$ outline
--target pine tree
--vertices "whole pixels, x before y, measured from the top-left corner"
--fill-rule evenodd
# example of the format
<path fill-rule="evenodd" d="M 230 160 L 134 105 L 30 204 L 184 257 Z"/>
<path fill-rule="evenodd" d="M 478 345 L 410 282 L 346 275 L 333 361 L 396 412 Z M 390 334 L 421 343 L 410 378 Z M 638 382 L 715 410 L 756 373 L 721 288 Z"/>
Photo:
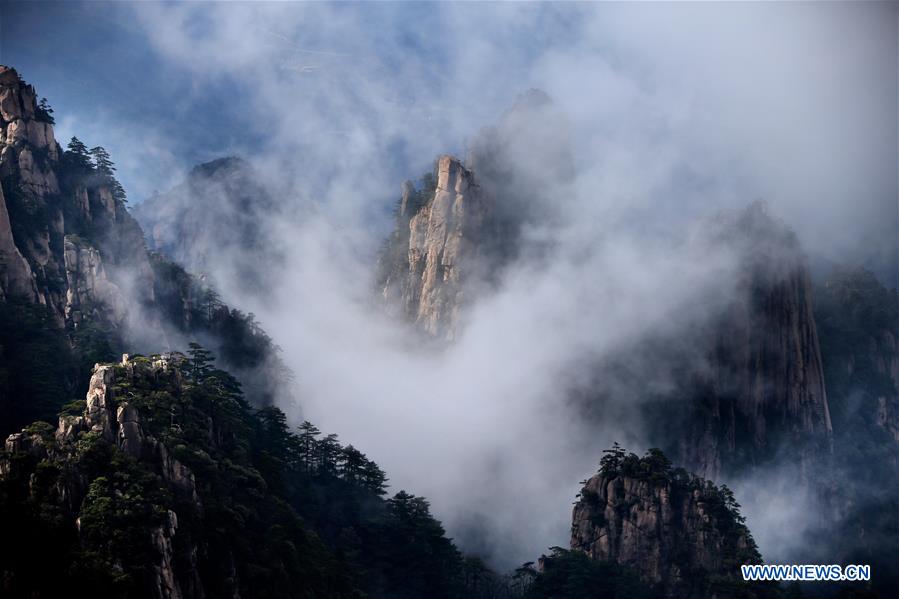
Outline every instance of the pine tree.
<path fill-rule="evenodd" d="M 213 371 L 212 365 L 214 361 L 212 353 L 201 346 L 197 343 L 191 342 L 187 353 L 190 357 L 190 373 L 191 377 L 195 383 L 204 381 Z"/>
<path fill-rule="evenodd" d="M 338 455 L 338 471 L 341 477 L 348 482 L 353 483 L 357 483 L 360 479 L 367 460 L 364 454 L 363 454 L 351 445 L 342 449 Z"/>
<path fill-rule="evenodd" d="M 291 444 L 290 440 L 292 436 L 288 427 L 285 413 L 275 406 L 268 406 L 258 410 L 257 415 L 263 427 L 265 447 L 272 456 L 282 463 L 288 463 L 293 461 L 290 454 Z"/>
<path fill-rule="evenodd" d="M 35 113 L 36 120 L 51 124 L 55 124 L 55 118 L 52 116 L 54 111 L 50 106 L 46 98 L 45 97 L 40 100 Z"/>
<path fill-rule="evenodd" d="M 216 313 L 223 305 L 217 292 L 212 287 L 208 287 L 203 290 L 202 303 L 205 313 L 206 324 L 211 324 Z"/>
<path fill-rule="evenodd" d="M 127 199 L 126 192 L 117 179 L 112 179 L 111 184 L 111 192 L 114 199 L 118 202 L 123 204 L 127 203 Z"/>
<path fill-rule="evenodd" d="M 620 472 L 627 453 L 616 441 L 611 449 L 602 451 L 605 455 L 600 459 L 600 473 L 608 475 L 614 475 Z"/>
<path fill-rule="evenodd" d="M 318 474 L 330 476 L 337 476 L 338 471 L 337 467 L 338 463 L 338 459 L 342 449 L 338 441 L 338 436 L 335 434 L 330 434 L 317 443 L 317 470 Z"/>
<path fill-rule="evenodd" d="M 91 148 L 90 153 L 94 166 L 98 173 L 105 177 L 112 178 L 114 177 L 115 168 L 114 164 L 111 160 L 109 153 L 101 146 Z"/>
<path fill-rule="evenodd" d="M 370 460 L 366 460 L 366 462 L 362 469 L 361 476 L 363 486 L 372 492 L 378 495 L 385 495 L 387 479 L 385 472 L 374 462 Z"/>
<path fill-rule="evenodd" d="M 115 201 L 123 204 L 127 202 L 126 192 L 114 175 L 116 169 L 108 152 L 102 146 L 98 146 L 91 149 L 90 153 L 95 170 L 100 176 L 102 181 L 110 187 L 110 191 Z"/>
<path fill-rule="evenodd" d="M 63 155 L 63 159 L 67 167 L 76 174 L 83 176 L 92 172 L 93 168 L 90 154 L 86 146 L 78 138 L 73 136 L 67 145 L 67 149 Z"/>
<path fill-rule="evenodd" d="M 317 445 L 317 440 L 320 430 L 314 425 L 308 421 L 304 421 L 299 427 L 299 449 L 300 453 L 299 460 L 300 469 L 305 473 L 310 474 L 314 473 L 316 469 Z"/>

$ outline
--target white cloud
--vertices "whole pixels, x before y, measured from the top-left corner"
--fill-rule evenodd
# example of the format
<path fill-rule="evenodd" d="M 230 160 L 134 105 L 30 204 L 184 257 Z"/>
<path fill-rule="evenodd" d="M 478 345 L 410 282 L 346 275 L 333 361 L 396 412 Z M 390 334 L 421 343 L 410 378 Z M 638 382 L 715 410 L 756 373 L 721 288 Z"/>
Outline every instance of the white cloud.
<path fill-rule="evenodd" d="M 702 311 L 709 296 L 727 295 L 732 265 L 730 257 L 684 241 L 696 217 L 744 205 L 760 195 L 798 231 L 809 250 L 830 255 L 864 255 L 874 245 L 896 248 L 895 5 L 856 6 L 811 4 L 384 5 L 140 3 L 133 9 L 162 59 L 193 77 L 195 93 L 233 88 L 249 132 L 263 137 L 263 146 L 250 156 L 285 193 L 283 200 L 314 203 L 301 222 L 285 221 L 273 232 L 291 251 L 271 306 L 251 306 L 286 352 L 308 418 L 357 445 L 388 470 L 395 485 L 426 496 L 464 546 L 489 546 L 502 566 L 515 565 L 566 539 L 570 507 L 579 480 L 591 473 L 603 447 L 615 440 L 639 439 L 641 423 L 625 421 L 628 397 L 611 407 L 617 411 L 604 427 L 586 426 L 566 404 L 564 393 L 576 384 L 585 356 L 605 356 L 649 331 Z M 444 352 L 423 351 L 371 304 L 372 253 L 384 231 L 386 200 L 398 193 L 398 170 L 413 178 L 441 152 L 459 152 L 480 127 L 494 121 L 517 94 L 533 86 L 546 90 L 569 116 L 579 177 L 555 202 L 565 218 L 546 232 L 555 248 L 542 262 L 525 261 L 510 268 L 500 288 L 477 302 L 461 340 Z M 472 529 L 471 514 L 481 514 L 486 540 Z"/>

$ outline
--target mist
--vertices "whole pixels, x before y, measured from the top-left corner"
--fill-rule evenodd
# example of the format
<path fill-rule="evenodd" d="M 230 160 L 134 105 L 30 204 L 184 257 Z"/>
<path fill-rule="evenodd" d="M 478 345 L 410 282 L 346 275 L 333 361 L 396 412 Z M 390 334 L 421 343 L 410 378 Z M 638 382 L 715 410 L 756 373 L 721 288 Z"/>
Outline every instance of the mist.
<path fill-rule="evenodd" d="M 281 204 L 265 222 L 265 234 L 284 254 L 278 265 L 258 264 L 275 284 L 260 295 L 232 276 L 227 252 L 207 264 L 226 301 L 256 314 L 283 350 L 282 357 L 295 373 L 294 403 L 283 406 L 295 424 L 305 418 L 362 450 L 388 472 L 392 488 L 424 495 L 462 549 L 485 556 L 497 568 L 508 569 L 568 541 L 571 505 L 581 480 L 594 473 L 602 451 L 616 441 L 637 452 L 653 445 L 640 418 L 641 397 L 606 380 L 609 395 L 600 424 L 587 421 L 569 395 L 597 377 L 594 366 L 644 338 L 702 320 L 733 298 L 738 258 L 703 235 L 705 218 L 737 211 L 759 197 L 796 232 L 809 255 L 825 260 L 858 261 L 892 277 L 897 271 L 896 4 L 667 4 L 663 5 L 409 4 L 345 5 L 297 4 L 139 4 L 121 14 L 134 21 L 159 67 L 175 80 L 173 104 L 201 107 L 207 94 L 219 97 L 244 135 L 203 149 L 210 157 L 236 153 L 250 159 Z M 523 164 L 552 168 L 573 157 L 574 178 L 541 198 L 558 218 L 529 223 L 524 242 L 539 248 L 505 267 L 497 284 L 476 291 L 459 336 L 445 348 L 422 342 L 418 333 L 387 315 L 372 284 L 377 248 L 391 227 L 390 211 L 403 179 L 417 179 L 444 152 L 462 157 L 482 128 L 495 124 L 519 94 L 533 87 L 545 91 L 571 125 L 545 148 L 513 147 L 512 155 Z M 763 554 L 781 544 L 771 512 L 757 507 L 781 499 L 744 492 L 742 500 Z M 165 145 L 178 128 L 169 122 L 137 153 L 174 160 Z M 125 187 L 146 190 L 160 187 L 125 160 L 121 173 Z M 127 124 L 113 115 L 97 129 L 127 132 Z M 539 151 L 540 166 L 527 162 Z"/>

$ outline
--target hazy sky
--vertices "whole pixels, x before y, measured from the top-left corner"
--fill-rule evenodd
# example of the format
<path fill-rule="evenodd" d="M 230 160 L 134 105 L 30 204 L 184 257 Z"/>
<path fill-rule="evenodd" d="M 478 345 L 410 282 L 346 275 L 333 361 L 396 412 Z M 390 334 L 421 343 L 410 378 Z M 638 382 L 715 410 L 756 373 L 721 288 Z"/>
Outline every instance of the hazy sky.
<path fill-rule="evenodd" d="M 624 172 L 631 158 L 643 168 L 668 169 L 653 207 L 679 214 L 706 208 L 708 191 L 714 189 L 718 203 L 763 197 L 816 248 L 884 255 L 866 241 L 896 234 L 897 102 L 896 3 L 763 3 L 441 4 L 385 3 L 327 5 L 312 3 L 12 3 L 2 5 L 0 60 L 17 67 L 57 109 L 59 138 L 74 134 L 110 150 L 133 202 L 158 189 L 167 189 L 190 165 L 231 152 L 262 159 L 277 155 L 291 169 L 304 174 L 303 187 L 322 197 L 345 166 L 379 173 L 365 193 L 371 197 L 395 194 L 400 178 L 419 175 L 438 152 L 459 151 L 480 126 L 491 123 L 519 92 L 534 86 L 545 90 L 570 112 L 577 125 L 578 159 L 587 167 L 616 159 L 619 172 L 631 179 L 640 173 Z M 660 163 L 647 165 L 646 147 Z"/>
<path fill-rule="evenodd" d="M 273 223 L 269 233 L 290 249 L 279 287 L 271 290 L 269 306 L 242 305 L 239 280 L 225 286 L 225 300 L 255 310 L 295 371 L 304 414 L 366 452 L 388 470 L 394 484 L 429 497 L 438 515 L 464 547 L 482 549 L 503 567 L 532 559 L 551 544 L 565 545 L 576 482 L 592 473 L 602 448 L 617 440 L 646 446 L 623 391 L 603 427 L 588 426 L 566 407 L 565 391 L 590 378 L 583 365 L 647 334 L 698 315 L 732 285 L 733 257 L 695 240 L 694 225 L 703 217 L 765 199 L 772 214 L 794 227 L 813 258 L 866 261 L 882 273 L 895 272 L 897 244 L 897 3 L 314 4 L 4 3 L 0 28 L 0 62 L 15 66 L 55 108 L 60 142 L 75 134 L 88 144 L 109 148 L 133 202 L 170 187 L 196 162 L 232 153 L 246 156 L 280 189 L 283 203 L 316 206 L 306 221 Z M 461 154 L 481 127 L 494 123 L 519 94 L 532 87 L 547 91 L 569 122 L 577 178 L 555 201 L 562 216 L 559 227 L 529 232 L 553 240 L 554 253 L 542 262 L 523 261 L 509 268 L 499 288 L 473 305 L 467 329 L 451 349 L 438 354 L 415 351 L 403 334 L 371 306 L 372 261 L 403 179 L 421 176 L 440 152 Z M 749 522 L 766 551 L 764 514 Z"/>

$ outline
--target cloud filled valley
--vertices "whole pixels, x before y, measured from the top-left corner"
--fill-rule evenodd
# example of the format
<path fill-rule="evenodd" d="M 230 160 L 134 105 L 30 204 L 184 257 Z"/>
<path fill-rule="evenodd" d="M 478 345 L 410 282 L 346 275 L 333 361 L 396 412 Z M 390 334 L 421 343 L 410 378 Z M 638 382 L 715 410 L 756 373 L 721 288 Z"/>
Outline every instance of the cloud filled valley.
<path fill-rule="evenodd" d="M 101 18 L 91 4 L 57 8 L 41 20 L 24 4 L 9 10 L 11 20 L 52 32 L 64 18 L 109 33 L 100 44 L 143 51 L 149 66 L 134 87 L 107 85 L 109 106 L 98 112 L 91 91 L 77 93 L 58 68 L 33 63 L 33 40 L 3 47 L 4 59 L 54 104 L 57 147 L 17 122 L 45 123 L 29 103 L 27 85 L 5 71 L 3 117 L 3 196 L 9 212 L 1 298 L 12 307 L 20 288 L 52 311 L 75 349 L 90 357 L 110 329 L 106 354 L 188 351 L 188 342 L 201 341 L 241 381 L 250 404 L 280 407 L 291 430 L 306 420 L 358 449 L 387 472 L 390 497 L 402 489 L 425 498 L 457 548 L 502 575 L 560 545 L 624 565 L 662 597 L 703 596 L 665 569 L 684 552 L 709 571 L 726 567 L 694 537 L 693 509 L 714 524 L 721 555 L 734 543 L 729 514 L 716 516 L 682 498 L 678 466 L 732 489 L 766 563 L 883 562 L 895 525 L 896 485 L 887 474 L 899 458 L 897 311 L 897 12 L 892 4 L 488 4 L 138 3 L 117 5 Z M 657 446 L 674 462 L 662 467 L 681 525 L 660 524 L 640 540 L 599 541 L 646 522 L 615 507 L 617 483 L 634 509 L 667 510 L 629 468 L 654 468 L 652 461 L 609 463 L 587 484 L 615 442 L 640 455 Z M 109 148 L 131 206 L 109 199 L 102 168 L 78 166 L 64 145 L 74 135 Z M 154 587 L 161 597 L 201 597 L 206 574 L 176 557 Z M 341 557 L 365 533 L 295 508 Z M 117 77 L 127 82 L 129 53 L 84 67 L 83 86 Z M 168 451 L 195 470 L 202 491 L 204 466 L 172 440 Z M 248 450 L 271 492 L 293 493 Z M 89 382 L 87 422 L 97 373 L 68 376 L 80 394 Z M 228 445 L 229 431 L 215 433 L 209 418 L 210 456 Z M 413 596 L 379 582 L 372 596 Z M 128 365 L 126 391 L 147 383 Z M 365 564 L 359 579 L 379 579 L 378 566 Z M 232 564 L 237 589 L 252 573 Z M 872 540 L 857 532 L 873 527 L 888 531 Z M 192 387 L 172 382 L 165 391 L 177 396 Z M 495 597 L 522 597 L 512 584 Z M 829 554 L 821 539 L 842 535 Z M 0 478 L 14 471 L 0 459 Z M 201 385 L 195 369 L 184 380 Z M 168 381 L 157 369 L 148 380 Z"/>

